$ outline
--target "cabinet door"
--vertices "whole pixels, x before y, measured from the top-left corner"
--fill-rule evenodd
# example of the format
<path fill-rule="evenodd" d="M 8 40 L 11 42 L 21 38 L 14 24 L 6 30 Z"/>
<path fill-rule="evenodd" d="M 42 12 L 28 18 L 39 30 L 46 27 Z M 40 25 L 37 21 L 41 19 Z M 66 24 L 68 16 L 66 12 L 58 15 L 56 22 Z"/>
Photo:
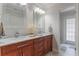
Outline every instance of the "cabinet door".
<path fill-rule="evenodd" d="M 3 55 L 4 56 L 18 56 L 18 55 L 17 51 L 12 51 L 10 52 L 9 52 Z"/>
<path fill-rule="evenodd" d="M 8 45 L 1 47 L 1 55 L 4 56 L 18 56 L 18 53 L 16 52 L 18 52 L 16 44 L 10 44 L 12 45 Z"/>
<path fill-rule="evenodd" d="M 33 46 L 26 46 L 22 47 L 22 52 L 23 56 L 33 56 Z"/>
<path fill-rule="evenodd" d="M 52 37 L 50 40 L 50 51 L 52 51 Z"/>
<path fill-rule="evenodd" d="M 44 53 L 44 49 L 43 46 L 39 46 L 39 42 L 38 44 L 35 44 L 34 47 L 34 54 L 35 56 L 39 56 L 44 55 L 43 51 Z"/>
<path fill-rule="evenodd" d="M 52 36 L 47 36 L 48 37 L 45 37 L 44 42 L 44 46 L 45 52 L 44 50 L 45 54 L 52 50 Z"/>
<path fill-rule="evenodd" d="M 22 56 L 22 48 L 17 48 L 18 52 L 18 56 Z"/>
<path fill-rule="evenodd" d="M 34 43 L 34 55 L 37 56 L 39 55 L 38 51 L 39 51 L 38 43 Z"/>
<path fill-rule="evenodd" d="M 45 39 L 44 42 L 44 50 L 45 48 L 44 52 L 45 54 L 48 53 L 48 45 L 49 47 L 48 42 L 49 44 L 48 39 Z"/>
<path fill-rule="evenodd" d="M 49 51 L 52 51 L 52 36 L 49 36 L 48 39 L 48 47 Z"/>
<path fill-rule="evenodd" d="M 40 56 L 44 54 L 43 51 L 44 53 L 44 41 L 42 37 L 40 38 L 39 38 L 35 40 L 34 41 L 34 55 L 36 56 Z"/>
<path fill-rule="evenodd" d="M 51 51 L 51 47 L 52 49 L 51 44 L 51 39 L 49 37 L 48 42 L 48 51 Z"/>

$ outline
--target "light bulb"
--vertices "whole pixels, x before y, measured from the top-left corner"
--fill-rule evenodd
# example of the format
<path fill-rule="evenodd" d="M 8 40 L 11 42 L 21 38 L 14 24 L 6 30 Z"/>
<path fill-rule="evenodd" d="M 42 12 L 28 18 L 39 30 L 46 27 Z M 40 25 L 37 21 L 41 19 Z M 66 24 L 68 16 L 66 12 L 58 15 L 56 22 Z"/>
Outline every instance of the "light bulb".
<path fill-rule="evenodd" d="M 35 12 L 37 12 L 41 14 L 44 14 L 45 12 L 45 11 L 37 7 L 35 8 Z"/>
<path fill-rule="evenodd" d="M 26 3 L 19 3 L 22 5 L 26 5 Z"/>

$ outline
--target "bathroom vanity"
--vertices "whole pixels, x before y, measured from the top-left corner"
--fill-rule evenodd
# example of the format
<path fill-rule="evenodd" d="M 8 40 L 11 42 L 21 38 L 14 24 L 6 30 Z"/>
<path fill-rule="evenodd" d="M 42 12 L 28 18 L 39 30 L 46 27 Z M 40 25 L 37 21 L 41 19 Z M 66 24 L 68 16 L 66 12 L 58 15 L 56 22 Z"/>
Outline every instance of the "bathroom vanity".
<path fill-rule="evenodd" d="M 33 6 L 30 10 L 30 6 L 32 5 L 28 4 L 27 6 L 28 6 L 27 8 L 22 6 L 18 4 L 3 4 L 2 9 L 3 11 L 2 12 L 1 19 L 2 17 L 1 21 L 3 25 L 4 26 L 0 26 L 4 29 L 1 29 L 1 36 L 7 36 L 12 38 L 0 38 L 0 56 L 38 56 L 42 55 L 41 56 L 45 55 L 52 50 L 52 34 L 47 34 L 49 33 L 47 32 L 52 33 L 48 31 L 45 31 L 45 19 L 44 14 L 41 14 L 35 11 L 36 8 L 34 7 Z M 33 36 L 29 35 L 31 34 L 34 33 L 34 34 Z M 28 36 L 25 34 L 29 34 Z M 27 36 L 24 36 L 25 35 Z"/>
<path fill-rule="evenodd" d="M 37 35 L 37 36 L 24 36 L 24 37 L 17 37 L 17 38 L 13 38 L 11 39 L 9 38 L 9 39 L 3 39 L 3 40 L 1 39 L 2 40 L 2 43 L 0 43 L 0 56 L 43 56 L 49 52 L 52 51 L 52 39 L 53 39 L 53 35 L 52 34 L 43 34 L 43 35 Z M 5 42 L 3 40 L 9 40 Z M 12 40 L 12 41 L 11 41 Z M 1 41 L 0 42 L 1 42 Z"/>

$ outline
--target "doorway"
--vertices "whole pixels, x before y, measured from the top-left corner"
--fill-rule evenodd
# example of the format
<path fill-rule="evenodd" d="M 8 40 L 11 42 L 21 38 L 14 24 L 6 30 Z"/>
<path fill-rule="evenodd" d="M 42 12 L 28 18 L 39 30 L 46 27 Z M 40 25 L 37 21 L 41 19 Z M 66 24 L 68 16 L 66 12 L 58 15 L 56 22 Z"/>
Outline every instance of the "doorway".
<path fill-rule="evenodd" d="M 71 11 L 68 11 L 61 13 L 60 17 L 61 15 L 61 22 L 60 26 L 61 24 L 60 28 L 61 26 L 60 31 L 60 55 L 65 56 L 75 56 L 76 53 L 74 52 L 76 52 L 75 49 L 76 48 L 75 43 L 76 39 L 75 41 L 75 37 L 76 31 L 75 33 L 76 27 L 75 29 L 76 24 L 75 26 L 76 22 L 75 24 L 76 20 L 75 15 L 75 11 L 73 10 L 69 10 Z"/>
<path fill-rule="evenodd" d="M 64 30 L 65 28 L 64 32 L 65 30 L 65 38 L 63 43 L 61 43 L 60 48 L 61 52 L 59 53 L 63 56 L 74 56 L 75 54 L 75 18 L 73 17 L 69 18 L 65 18 L 64 24 L 65 22 L 64 26 L 65 24 Z"/>

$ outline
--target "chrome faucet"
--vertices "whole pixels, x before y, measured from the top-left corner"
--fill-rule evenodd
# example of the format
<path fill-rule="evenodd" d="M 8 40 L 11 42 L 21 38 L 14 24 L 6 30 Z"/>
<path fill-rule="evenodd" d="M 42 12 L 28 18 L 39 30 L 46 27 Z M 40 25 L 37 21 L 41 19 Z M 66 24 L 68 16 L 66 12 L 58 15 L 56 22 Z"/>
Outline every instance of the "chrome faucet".
<path fill-rule="evenodd" d="M 19 32 L 16 32 L 14 36 L 17 37 L 19 36 Z"/>

